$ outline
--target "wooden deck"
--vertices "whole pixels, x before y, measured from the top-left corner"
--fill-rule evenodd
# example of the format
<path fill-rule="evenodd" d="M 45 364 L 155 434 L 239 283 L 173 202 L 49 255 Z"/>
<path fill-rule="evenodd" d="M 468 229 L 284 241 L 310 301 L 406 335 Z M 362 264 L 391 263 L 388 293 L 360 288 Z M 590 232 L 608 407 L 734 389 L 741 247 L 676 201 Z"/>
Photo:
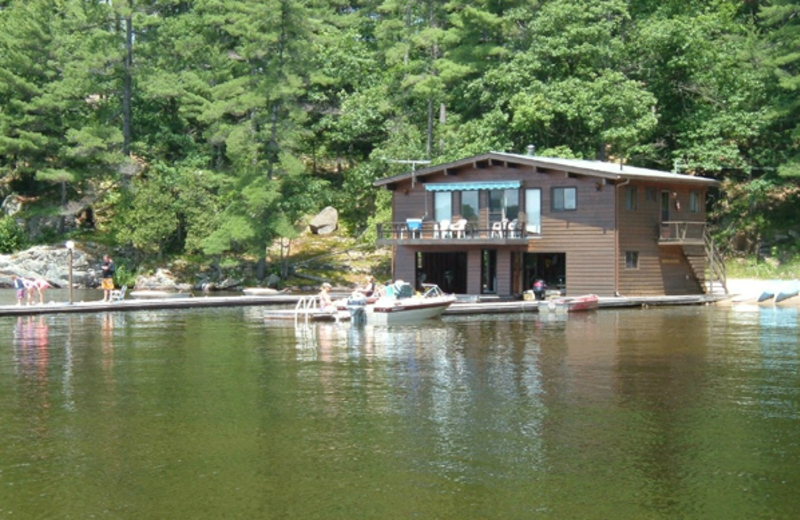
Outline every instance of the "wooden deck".
<path fill-rule="evenodd" d="M 206 296 L 178 299 L 128 299 L 111 303 L 104 303 L 100 301 L 78 302 L 71 304 L 64 302 L 57 302 L 30 306 L 0 305 L 0 317 L 72 313 L 124 312 L 148 310 L 206 308 L 214 307 L 271 306 L 289 306 L 293 308 L 272 309 L 265 311 L 265 319 L 294 319 L 295 313 L 294 306 L 303 295 L 282 294 L 269 296 Z M 691 296 L 626 297 L 600 297 L 599 308 L 613 308 L 681 305 L 705 305 L 728 299 L 728 296 L 716 295 L 695 295 Z M 505 314 L 538 312 L 537 301 L 515 300 L 509 301 L 456 302 L 445 311 L 444 316 L 453 315 Z M 312 312 L 308 319 L 316 321 L 336 319 L 334 315 L 318 312 Z M 349 320 L 349 313 L 343 312 L 338 316 L 340 320 Z"/>

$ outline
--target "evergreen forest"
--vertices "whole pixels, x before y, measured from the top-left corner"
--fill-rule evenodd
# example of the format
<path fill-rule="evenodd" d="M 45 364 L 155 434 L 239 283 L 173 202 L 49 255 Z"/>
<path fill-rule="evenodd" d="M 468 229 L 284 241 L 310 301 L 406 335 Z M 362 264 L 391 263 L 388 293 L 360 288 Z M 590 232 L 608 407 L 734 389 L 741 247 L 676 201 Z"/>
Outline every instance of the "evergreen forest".
<path fill-rule="evenodd" d="M 375 179 L 408 171 L 410 159 L 444 162 L 494 150 L 523 153 L 528 144 L 536 145 L 536 155 L 624 161 L 632 165 L 713 177 L 723 184 L 709 203 L 718 242 L 725 248 L 750 253 L 783 237 L 782 248 L 800 253 L 800 236 L 793 232 L 800 211 L 800 0 L 0 0 L 0 196 L 20 202 L 22 211 L 0 221 L 0 245 L 8 252 L 21 244 L 18 218 L 36 216 L 56 222 L 40 240 L 58 242 L 77 235 L 129 248 L 141 257 L 263 258 L 269 244 L 298 237 L 299 221 L 329 205 L 337 207 L 345 232 L 368 242 L 376 221 L 390 221 L 387 193 L 371 187 Z"/>

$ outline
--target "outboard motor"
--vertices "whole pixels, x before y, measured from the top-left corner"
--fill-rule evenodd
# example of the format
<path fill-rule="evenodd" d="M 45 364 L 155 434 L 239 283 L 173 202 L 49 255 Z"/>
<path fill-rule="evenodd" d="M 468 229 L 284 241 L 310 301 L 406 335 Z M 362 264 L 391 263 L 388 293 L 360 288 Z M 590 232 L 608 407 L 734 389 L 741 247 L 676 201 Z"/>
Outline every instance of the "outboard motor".
<path fill-rule="evenodd" d="M 366 323 L 366 311 L 367 299 L 362 293 L 354 293 L 349 296 L 346 303 L 346 307 L 350 314 L 351 323 L 356 324 L 362 324 Z"/>

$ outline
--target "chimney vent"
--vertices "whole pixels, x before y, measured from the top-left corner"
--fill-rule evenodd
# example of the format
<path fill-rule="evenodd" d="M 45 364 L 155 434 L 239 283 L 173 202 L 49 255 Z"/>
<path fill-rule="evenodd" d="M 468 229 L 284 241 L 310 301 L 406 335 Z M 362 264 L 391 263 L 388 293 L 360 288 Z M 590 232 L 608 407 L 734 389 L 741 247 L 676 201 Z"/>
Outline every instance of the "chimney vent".
<path fill-rule="evenodd" d="M 526 148 L 526 155 L 530 156 L 534 156 L 535 148 L 536 148 L 535 145 L 532 144 L 528 144 Z"/>

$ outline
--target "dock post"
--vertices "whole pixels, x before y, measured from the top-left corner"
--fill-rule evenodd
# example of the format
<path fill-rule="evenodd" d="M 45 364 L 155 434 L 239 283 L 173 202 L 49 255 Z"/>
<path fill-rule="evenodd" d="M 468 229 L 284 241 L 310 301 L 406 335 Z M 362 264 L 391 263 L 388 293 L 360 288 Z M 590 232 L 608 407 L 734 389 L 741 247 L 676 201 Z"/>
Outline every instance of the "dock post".
<path fill-rule="evenodd" d="M 73 260 L 74 242 L 71 240 L 66 242 L 66 247 L 68 250 L 68 260 L 69 264 L 68 269 L 69 297 L 69 304 L 72 305 L 73 303 Z"/>

